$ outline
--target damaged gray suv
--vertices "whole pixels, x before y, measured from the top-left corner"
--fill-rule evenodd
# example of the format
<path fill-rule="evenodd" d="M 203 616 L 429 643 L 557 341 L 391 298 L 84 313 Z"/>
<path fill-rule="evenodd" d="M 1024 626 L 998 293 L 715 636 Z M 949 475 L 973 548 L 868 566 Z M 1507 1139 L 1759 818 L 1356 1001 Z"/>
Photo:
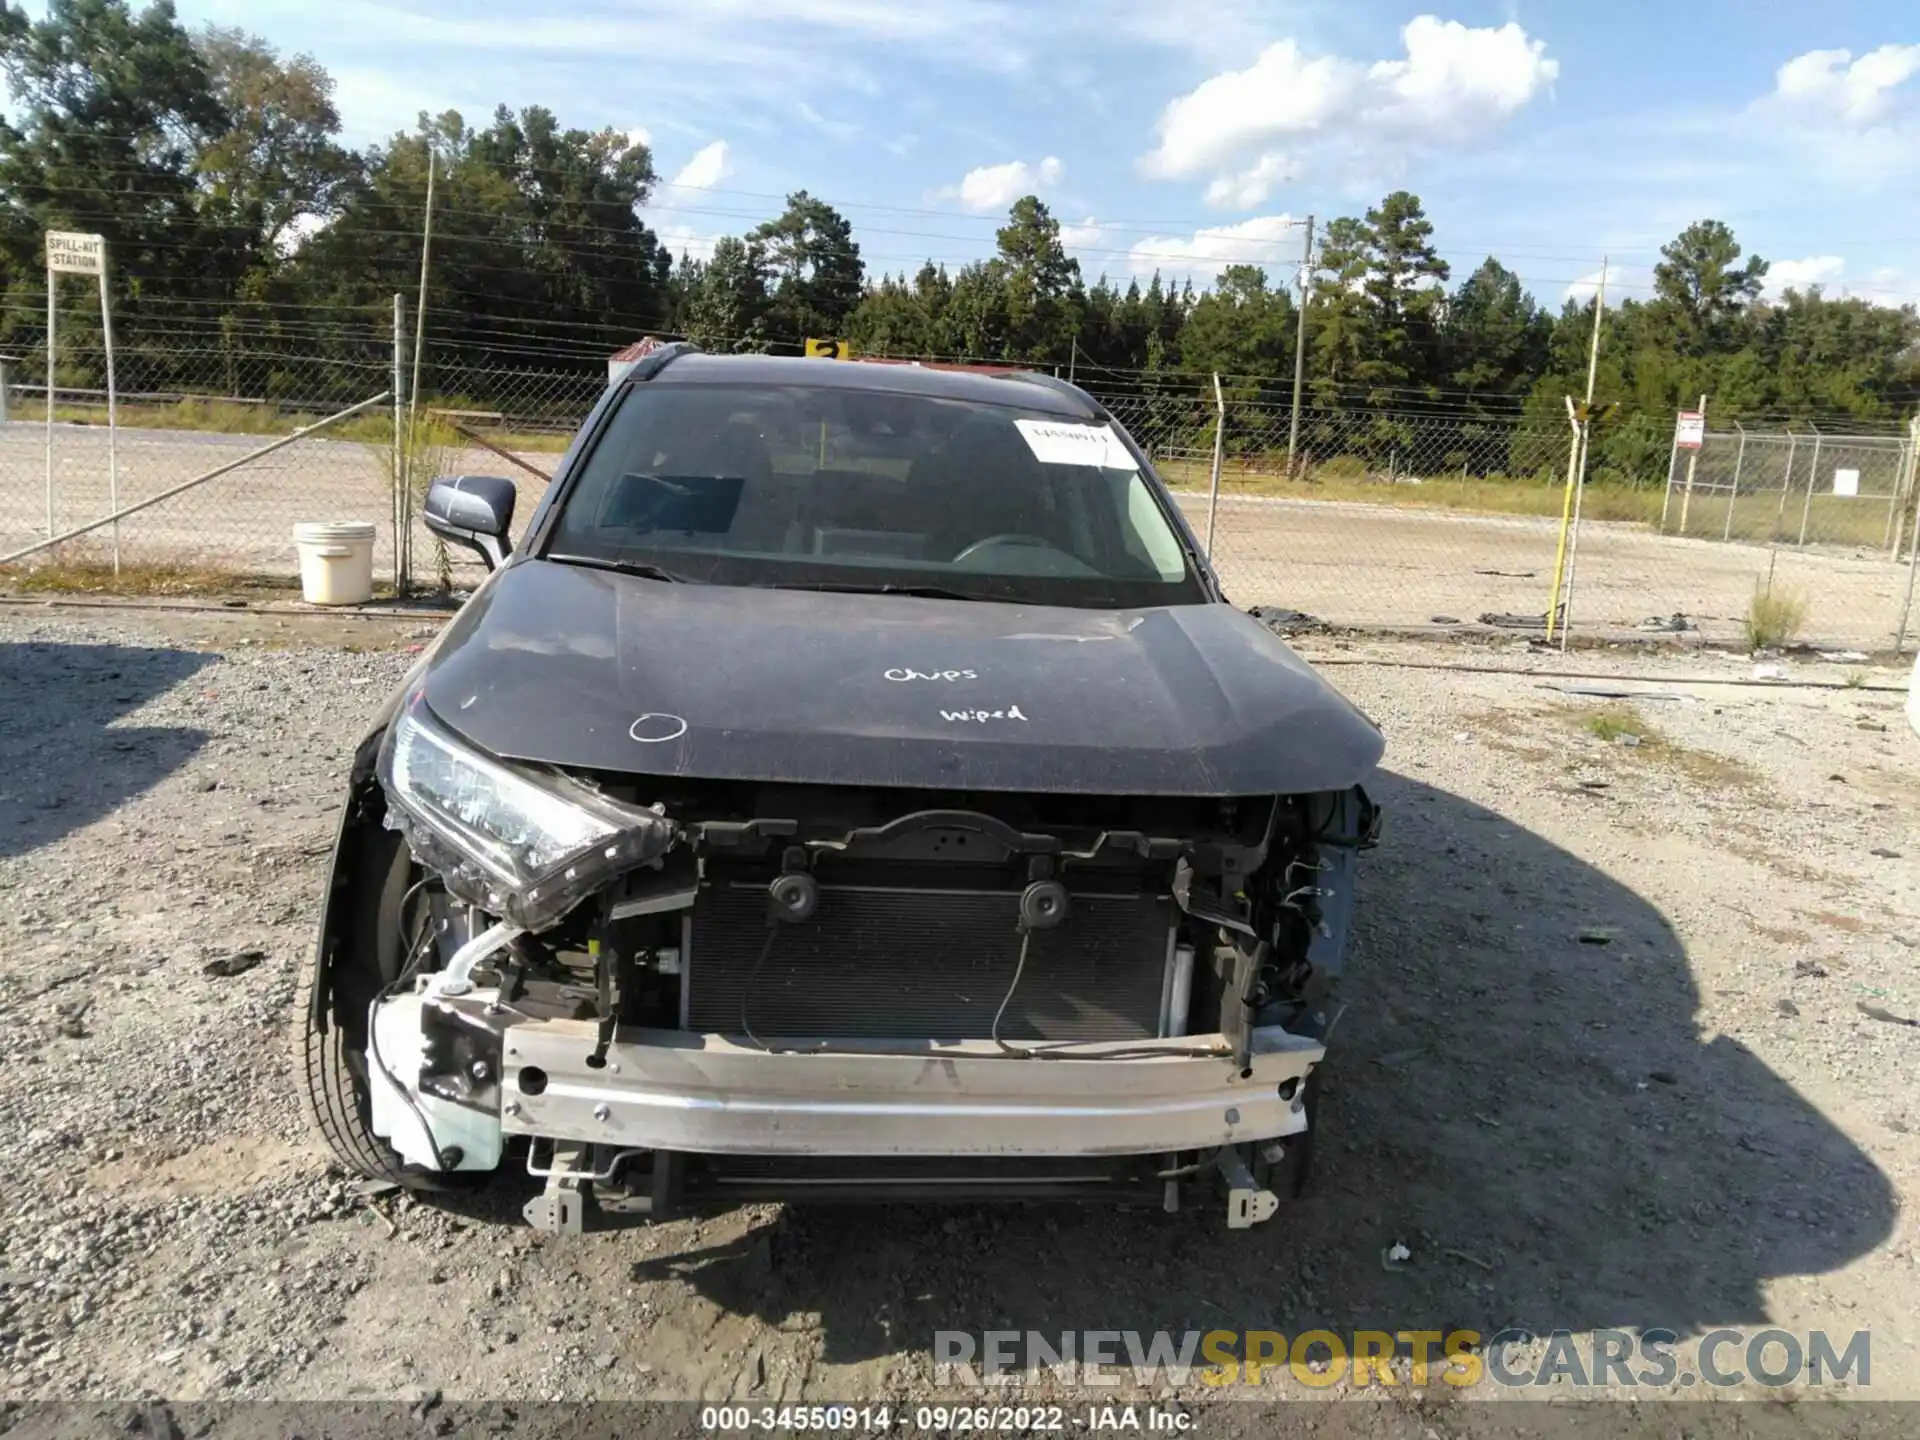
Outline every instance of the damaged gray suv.
<path fill-rule="evenodd" d="M 1267 1218 L 1299 1177 L 1354 898 L 1355 859 L 1377 828 L 1363 785 L 1383 753 L 1380 732 L 1261 624 L 1227 603 L 1191 531 L 1135 443 L 1085 392 L 1044 375 L 705 354 L 669 345 L 607 391 L 513 545 L 513 484 L 472 475 L 435 481 L 424 503 L 429 527 L 480 552 L 492 570 L 386 705 L 354 759 L 298 1035 L 299 1067 L 319 1132 L 349 1170 L 427 1189 L 510 1166 L 541 1180 L 525 1212 L 542 1229 L 747 1199 L 1068 1198 L 1219 1206 L 1235 1228 Z"/>

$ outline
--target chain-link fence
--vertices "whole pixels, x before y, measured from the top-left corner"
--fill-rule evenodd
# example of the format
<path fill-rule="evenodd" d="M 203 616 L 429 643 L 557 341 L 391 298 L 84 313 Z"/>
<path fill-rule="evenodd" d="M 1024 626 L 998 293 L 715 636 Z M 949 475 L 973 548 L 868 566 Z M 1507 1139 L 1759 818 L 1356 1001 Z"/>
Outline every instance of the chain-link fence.
<path fill-rule="evenodd" d="M 1435 626 L 1490 624 L 1523 633 L 1543 630 L 1561 550 L 1573 430 L 1487 410 L 1361 410 L 1291 405 L 1196 377 L 1153 377 L 1125 387 L 1090 387 L 1148 452 L 1203 536 L 1235 602 L 1304 612 L 1334 625 Z M 1902 631 L 1914 541 L 1915 436 L 1716 430 L 1696 452 L 1673 445 L 1672 416 L 1626 415 L 1594 427 L 1579 508 L 1569 621 L 1575 634 L 1683 626 L 1722 640 L 1740 636 L 1757 586 L 1783 587 L 1806 600 L 1801 639 L 1868 650 L 1888 647 Z M 293 524 L 306 520 L 367 520 L 377 525 L 376 574 L 398 586 L 471 580 L 477 572 L 463 553 L 448 555 L 417 521 L 418 494 L 434 472 L 506 473 L 520 485 L 523 522 L 569 437 L 608 382 L 603 355 L 526 369 L 464 364 L 456 353 L 428 355 L 410 442 L 396 447 L 392 403 L 374 405 L 26 562 L 109 566 L 116 541 L 122 566 L 179 570 L 183 584 L 213 584 L 221 574 L 294 576 Z M 49 461 L 42 356 L 14 356 L 0 428 L 0 556 L 165 493 L 412 378 L 404 344 L 378 359 L 371 339 L 350 357 L 323 360 L 221 345 L 120 372 L 171 388 L 125 388 L 111 454 L 97 356 L 63 343 Z"/>

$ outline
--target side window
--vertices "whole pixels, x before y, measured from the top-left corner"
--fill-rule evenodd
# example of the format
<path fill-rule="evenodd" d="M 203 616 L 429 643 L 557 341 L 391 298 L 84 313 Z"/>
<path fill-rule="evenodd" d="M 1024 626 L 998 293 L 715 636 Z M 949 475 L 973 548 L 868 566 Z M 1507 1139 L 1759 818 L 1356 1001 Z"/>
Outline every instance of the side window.
<path fill-rule="evenodd" d="M 1137 472 L 1117 477 L 1124 488 L 1124 511 L 1126 518 L 1126 545 L 1129 552 L 1144 562 L 1163 580 L 1177 580 L 1185 575 L 1185 558 L 1177 535 L 1165 519 L 1150 490 L 1147 480 Z"/>

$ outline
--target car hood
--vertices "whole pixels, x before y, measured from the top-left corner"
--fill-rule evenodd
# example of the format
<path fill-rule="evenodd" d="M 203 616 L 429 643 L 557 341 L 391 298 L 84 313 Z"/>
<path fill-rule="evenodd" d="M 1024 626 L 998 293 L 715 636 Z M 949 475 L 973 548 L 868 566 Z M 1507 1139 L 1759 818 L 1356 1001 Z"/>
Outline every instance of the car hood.
<path fill-rule="evenodd" d="M 1341 790 L 1366 778 L 1383 752 L 1380 732 L 1264 626 L 1225 604 L 1113 611 L 662 582 L 532 559 L 493 575 L 434 647 L 423 678 L 428 706 L 474 744 L 503 757 L 573 768 L 718 779 L 937 789 L 1219 796 Z"/>

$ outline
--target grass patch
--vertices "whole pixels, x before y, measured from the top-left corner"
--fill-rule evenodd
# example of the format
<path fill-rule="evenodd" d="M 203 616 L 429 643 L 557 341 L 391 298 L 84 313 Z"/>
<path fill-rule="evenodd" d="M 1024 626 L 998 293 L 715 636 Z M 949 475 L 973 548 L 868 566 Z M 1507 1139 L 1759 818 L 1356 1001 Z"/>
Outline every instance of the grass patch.
<path fill-rule="evenodd" d="M 1739 791 L 1755 793 L 1765 790 L 1765 778 L 1754 768 L 1716 753 L 1687 746 L 1666 735 L 1629 705 L 1610 705 L 1591 712 L 1567 716 L 1578 728 L 1638 763 L 1649 763 L 1714 791 Z M 1636 736 L 1638 744 L 1621 744 L 1621 737 Z"/>
<path fill-rule="evenodd" d="M 193 398 L 167 403 L 122 402 L 118 408 L 119 428 L 199 431 L 203 433 L 255 434 L 272 439 L 318 422 L 336 411 L 213 398 Z M 551 431 L 502 428 L 463 419 L 465 424 L 494 443 L 515 451 L 562 453 L 573 438 L 572 426 Z M 391 446 L 393 430 L 390 411 L 377 407 L 320 432 L 325 438 Z M 56 405 L 55 418 L 59 423 L 105 427 L 108 419 L 104 402 Z M 18 422 L 45 423 L 44 403 L 13 406 L 10 417 Z"/>
<path fill-rule="evenodd" d="M 1599 740 L 1611 744 L 1627 736 L 1644 738 L 1645 724 L 1636 713 L 1625 707 L 1608 707 L 1583 718 L 1582 728 Z"/>
<path fill-rule="evenodd" d="M 0 592 L 132 596 L 199 596 L 253 592 L 289 593 L 299 589 L 296 580 L 234 571 L 214 565 L 171 563 L 122 563 L 116 575 L 110 561 L 90 558 L 67 560 L 57 559 L 26 569 L 0 571 Z"/>
<path fill-rule="evenodd" d="M 1792 587 L 1759 582 L 1755 588 L 1744 623 L 1744 631 L 1750 649 L 1775 648 L 1791 642 L 1805 625 L 1810 608 L 1810 599 L 1806 593 Z"/>
<path fill-rule="evenodd" d="M 1526 477 L 1458 479 L 1439 476 L 1416 484 L 1371 478 L 1351 457 L 1338 457 L 1295 478 L 1228 462 L 1222 468 L 1222 495 L 1371 503 L 1409 509 L 1430 509 L 1559 518 L 1564 500 L 1564 485 Z M 1589 483 L 1582 503 L 1583 517 L 1596 520 L 1656 524 L 1660 517 L 1662 497 L 1659 491 L 1601 486 Z M 1156 461 L 1156 468 L 1173 489 L 1205 492 L 1211 484 L 1210 464 L 1197 460 Z"/>

